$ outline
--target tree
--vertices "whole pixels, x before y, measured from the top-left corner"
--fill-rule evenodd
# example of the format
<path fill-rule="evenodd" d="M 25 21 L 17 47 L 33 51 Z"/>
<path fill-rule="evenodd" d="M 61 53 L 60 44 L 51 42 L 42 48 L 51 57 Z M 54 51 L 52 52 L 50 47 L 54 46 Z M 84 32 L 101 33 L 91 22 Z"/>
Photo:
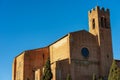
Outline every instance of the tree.
<path fill-rule="evenodd" d="M 53 76 L 53 75 L 51 71 L 51 67 L 50 60 L 48 57 L 48 60 L 47 60 L 45 65 L 44 68 L 42 79 L 43 80 L 51 80 Z"/>
<path fill-rule="evenodd" d="M 66 80 L 72 80 L 70 74 L 68 74 Z"/>

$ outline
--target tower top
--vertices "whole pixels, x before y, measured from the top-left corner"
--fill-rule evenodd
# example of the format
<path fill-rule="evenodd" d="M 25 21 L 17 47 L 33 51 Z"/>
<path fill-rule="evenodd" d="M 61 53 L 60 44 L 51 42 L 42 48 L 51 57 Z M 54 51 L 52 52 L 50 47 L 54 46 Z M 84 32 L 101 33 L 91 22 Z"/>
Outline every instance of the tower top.
<path fill-rule="evenodd" d="M 99 6 L 94 7 L 96 8 L 92 8 L 89 12 L 88 10 L 88 14 L 90 14 L 95 11 L 102 12 L 109 13 L 109 9 L 107 8 L 105 9 L 104 7 L 100 8 Z"/>
<path fill-rule="evenodd" d="M 96 7 L 92 9 L 88 12 L 89 22 L 89 31 L 95 35 L 98 35 L 98 32 L 101 30 L 99 29 L 103 29 L 106 30 L 107 28 L 107 30 L 110 29 L 110 12 L 108 8 L 105 9 L 104 7 L 100 8 L 101 7 L 97 6 Z"/>

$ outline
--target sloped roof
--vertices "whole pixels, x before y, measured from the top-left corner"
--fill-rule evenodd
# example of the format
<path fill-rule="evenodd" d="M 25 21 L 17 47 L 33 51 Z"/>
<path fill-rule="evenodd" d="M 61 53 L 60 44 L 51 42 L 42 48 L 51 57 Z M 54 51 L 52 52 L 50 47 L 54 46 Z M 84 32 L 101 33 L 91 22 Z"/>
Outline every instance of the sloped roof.
<path fill-rule="evenodd" d="M 80 30 L 78 31 L 72 32 L 69 34 L 75 33 L 79 33 L 77 32 L 81 33 L 85 33 L 91 36 L 95 36 L 89 32 L 85 30 Z"/>
<path fill-rule="evenodd" d="M 50 46 L 59 41 L 67 36 L 71 34 L 78 33 L 83 34 L 81 33 L 85 33 L 89 35 L 94 37 L 94 35 L 93 35 L 89 32 L 85 30 L 81 30 L 77 31 L 71 32 L 62 37 L 49 45 L 46 45 L 46 47 L 36 48 L 37 49 L 26 50 L 21 53 L 15 57 L 15 58 L 28 51 L 36 50 L 49 47 Z"/>
<path fill-rule="evenodd" d="M 40 47 L 42 48 L 38 48 L 27 50 L 26 50 L 22 52 L 15 57 L 16 58 L 25 53 L 29 51 L 32 51 L 37 50 L 35 51 L 46 48 L 48 47 Z"/>
<path fill-rule="evenodd" d="M 49 45 L 47 46 L 50 46 L 64 38 L 69 35 L 76 33 L 78 33 L 78 32 L 82 34 L 83 33 L 85 33 L 89 35 L 94 37 L 94 35 L 89 32 L 85 30 L 81 30 L 77 31 L 71 32 L 62 37 Z"/>

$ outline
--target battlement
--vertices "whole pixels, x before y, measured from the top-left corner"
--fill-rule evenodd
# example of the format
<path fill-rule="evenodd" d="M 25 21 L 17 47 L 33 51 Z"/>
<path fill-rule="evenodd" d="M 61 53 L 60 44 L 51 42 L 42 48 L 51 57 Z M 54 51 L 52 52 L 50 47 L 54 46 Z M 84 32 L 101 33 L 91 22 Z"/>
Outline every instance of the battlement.
<path fill-rule="evenodd" d="M 100 8 L 101 7 L 97 6 L 94 8 L 87 12 L 90 14 L 95 11 L 100 12 L 102 12 L 109 13 L 109 9 L 107 8 L 105 9 L 104 7 Z"/>

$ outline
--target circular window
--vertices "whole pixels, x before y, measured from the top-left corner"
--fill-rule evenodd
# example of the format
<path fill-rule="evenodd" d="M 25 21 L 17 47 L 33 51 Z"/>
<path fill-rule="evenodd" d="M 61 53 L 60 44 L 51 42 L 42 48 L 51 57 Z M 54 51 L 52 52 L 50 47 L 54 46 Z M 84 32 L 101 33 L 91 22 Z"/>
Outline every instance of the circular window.
<path fill-rule="evenodd" d="M 82 56 L 87 57 L 85 58 L 89 57 L 89 50 L 86 48 L 82 48 L 81 52 L 82 54 Z"/>

